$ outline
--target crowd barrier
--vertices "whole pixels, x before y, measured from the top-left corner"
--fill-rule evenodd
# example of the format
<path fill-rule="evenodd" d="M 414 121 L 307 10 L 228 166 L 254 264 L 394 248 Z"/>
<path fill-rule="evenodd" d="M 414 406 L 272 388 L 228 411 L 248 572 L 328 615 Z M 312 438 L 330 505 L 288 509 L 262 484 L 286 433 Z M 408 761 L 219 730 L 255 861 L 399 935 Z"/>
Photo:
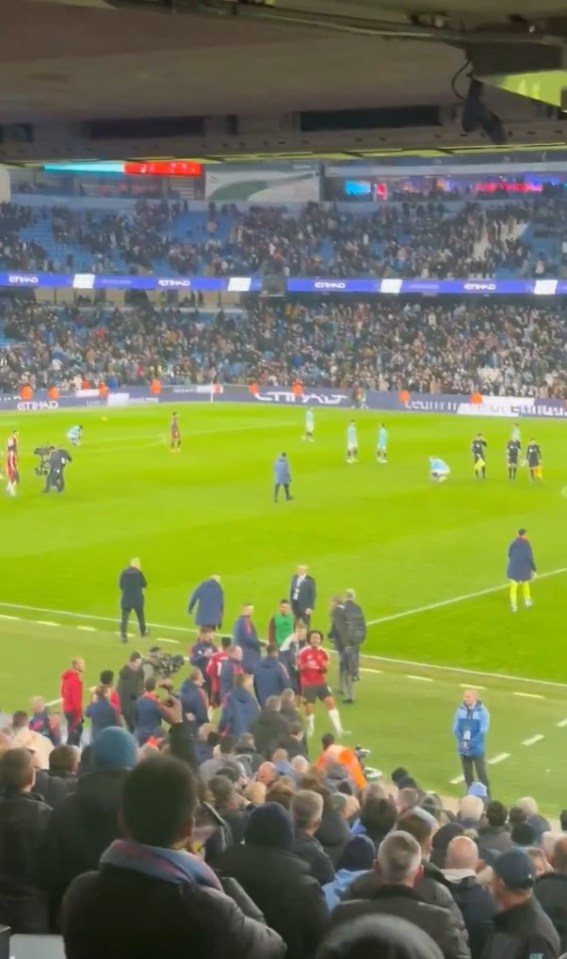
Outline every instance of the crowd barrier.
<path fill-rule="evenodd" d="M 241 403 L 261 405 L 306 406 L 346 409 L 360 407 L 376 411 L 410 413 L 437 413 L 450 415 L 519 418 L 567 418 L 567 401 L 559 399 L 505 396 L 413 393 L 407 392 L 367 391 L 362 402 L 354 402 L 352 391 L 322 388 L 298 390 L 286 387 L 222 386 L 218 384 L 163 386 L 158 393 L 148 387 L 126 387 L 100 395 L 97 389 L 80 390 L 76 392 L 59 391 L 57 398 L 53 398 L 53 391 L 36 391 L 31 398 L 23 399 L 18 395 L 0 395 L 0 411 L 15 411 L 20 413 L 51 412 L 64 409 L 109 408 L 123 408 L 141 405 L 196 403 Z"/>

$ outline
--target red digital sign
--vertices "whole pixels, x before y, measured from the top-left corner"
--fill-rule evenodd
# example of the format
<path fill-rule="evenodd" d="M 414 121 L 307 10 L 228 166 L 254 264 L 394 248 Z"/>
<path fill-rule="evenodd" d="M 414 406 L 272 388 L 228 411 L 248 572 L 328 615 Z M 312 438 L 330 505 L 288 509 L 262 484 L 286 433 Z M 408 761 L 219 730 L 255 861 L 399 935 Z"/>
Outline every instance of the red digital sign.
<path fill-rule="evenodd" d="M 192 177 L 198 177 L 202 175 L 203 169 L 202 164 L 194 161 L 176 160 L 149 160 L 147 161 L 128 161 L 124 163 L 124 173 L 128 175 L 145 176 Z"/>

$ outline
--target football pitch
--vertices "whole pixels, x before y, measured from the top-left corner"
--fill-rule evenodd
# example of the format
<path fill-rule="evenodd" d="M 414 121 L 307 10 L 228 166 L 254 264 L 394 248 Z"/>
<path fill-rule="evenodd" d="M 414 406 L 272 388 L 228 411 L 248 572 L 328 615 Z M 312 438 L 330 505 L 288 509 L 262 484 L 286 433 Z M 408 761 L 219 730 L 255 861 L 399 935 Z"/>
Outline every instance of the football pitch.
<path fill-rule="evenodd" d="M 507 481 L 504 452 L 512 421 L 420 415 L 387 415 L 390 463 L 384 466 L 374 460 L 379 413 L 315 409 L 315 443 L 302 442 L 304 409 L 296 408 L 217 404 L 179 407 L 183 446 L 179 456 L 169 453 L 167 432 L 172 407 L 2 415 L 2 447 L 12 428 L 19 428 L 21 483 L 16 500 L 1 494 L 0 583 L 0 706 L 5 712 L 26 704 L 32 693 L 55 699 L 58 675 L 74 654 L 87 660 L 87 684 L 95 684 L 101 667 L 120 667 L 128 650 L 117 642 L 118 574 L 132 556 L 140 556 L 148 582 L 146 609 L 152 632 L 150 642 L 132 638 L 129 649 L 167 641 L 172 652 L 185 652 L 193 637 L 185 605 L 193 585 L 214 572 L 222 575 L 227 608 L 225 627 L 228 632 L 242 602 L 252 602 L 261 636 L 298 562 L 308 563 L 319 588 L 314 624 L 327 631 L 329 598 L 353 586 L 370 624 L 356 706 L 343 708 L 343 721 L 355 740 L 372 749 L 372 763 L 387 772 L 399 764 L 442 793 L 458 792 L 459 767 L 450 731 L 452 716 L 464 686 L 477 684 L 493 718 L 487 751 L 496 795 L 509 801 L 534 792 L 551 813 L 567 805 L 567 666 L 562 654 L 567 572 L 566 425 L 560 421 L 521 421 L 523 445 L 534 435 L 543 451 L 544 482 L 534 487 L 522 468 L 515 483 Z M 510 614 L 505 587 L 506 547 L 520 526 L 527 527 L 541 578 L 533 585 L 534 608 Z M 42 480 L 33 474 L 35 446 L 65 442 L 65 430 L 79 421 L 85 426 L 84 439 L 66 473 L 67 492 L 42 496 Z M 291 463 L 293 502 L 272 503 L 272 462 L 285 449 Z M 474 479 L 469 449 L 471 438 L 481 428 L 488 442 L 486 483 Z M 345 428 L 353 415 L 357 422 L 360 452 L 358 465 L 345 464 Z M 444 458 L 453 471 L 446 485 L 429 484 L 427 459 L 431 454 Z M 317 734 L 325 731 L 322 713 L 317 714 Z"/>

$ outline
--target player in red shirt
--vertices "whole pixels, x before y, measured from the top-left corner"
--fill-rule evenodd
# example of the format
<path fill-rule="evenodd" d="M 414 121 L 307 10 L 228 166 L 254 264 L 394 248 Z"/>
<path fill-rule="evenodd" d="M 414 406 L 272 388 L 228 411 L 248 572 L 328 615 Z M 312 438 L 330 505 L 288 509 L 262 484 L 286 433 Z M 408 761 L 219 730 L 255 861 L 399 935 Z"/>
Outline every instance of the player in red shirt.
<path fill-rule="evenodd" d="M 181 435 L 176 412 L 173 412 L 170 424 L 170 445 L 171 451 L 175 453 L 180 451 L 181 443 Z"/>
<path fill-rule="evenodd" d="M 7 448 L 5 469 L 6 473 L 6 492 L 12 496 L 16 496 L 16 488 L 19 481 L 18 454 L 17 433 L 13 433 L 9 440 Z"/>
<path fill-rule="evenodd" d="M 313 735 L 314 729 L 314 705 L 317 700 L 321 701 L 326 708 L 335 733 L 338 738 L 348 734 L 342 727 L 340 716 L 326 678 L 329 661 L 328 653 L 322 648 L 323 634 L 317 630 L 311 630 L 308 634 L 306 646 L 298 653 L 297 664 L 300 680 L 301 691 L 304 698 L 307 724 L 307 736 Z"/>

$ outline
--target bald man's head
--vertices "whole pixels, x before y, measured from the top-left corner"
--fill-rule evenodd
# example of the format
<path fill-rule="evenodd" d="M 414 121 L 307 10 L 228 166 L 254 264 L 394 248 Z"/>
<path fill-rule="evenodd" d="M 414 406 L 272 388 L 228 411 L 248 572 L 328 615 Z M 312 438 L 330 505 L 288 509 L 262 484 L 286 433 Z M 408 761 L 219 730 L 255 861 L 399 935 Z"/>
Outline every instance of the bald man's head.
<path fill-rule="evenodd" d="M 476 870 L 479 860 L 478 848 L 475 842 L 467 836 L 457 836 L 450 841 L 447 848 L 446 857 L 446 869 L 467 869 Z"/>

